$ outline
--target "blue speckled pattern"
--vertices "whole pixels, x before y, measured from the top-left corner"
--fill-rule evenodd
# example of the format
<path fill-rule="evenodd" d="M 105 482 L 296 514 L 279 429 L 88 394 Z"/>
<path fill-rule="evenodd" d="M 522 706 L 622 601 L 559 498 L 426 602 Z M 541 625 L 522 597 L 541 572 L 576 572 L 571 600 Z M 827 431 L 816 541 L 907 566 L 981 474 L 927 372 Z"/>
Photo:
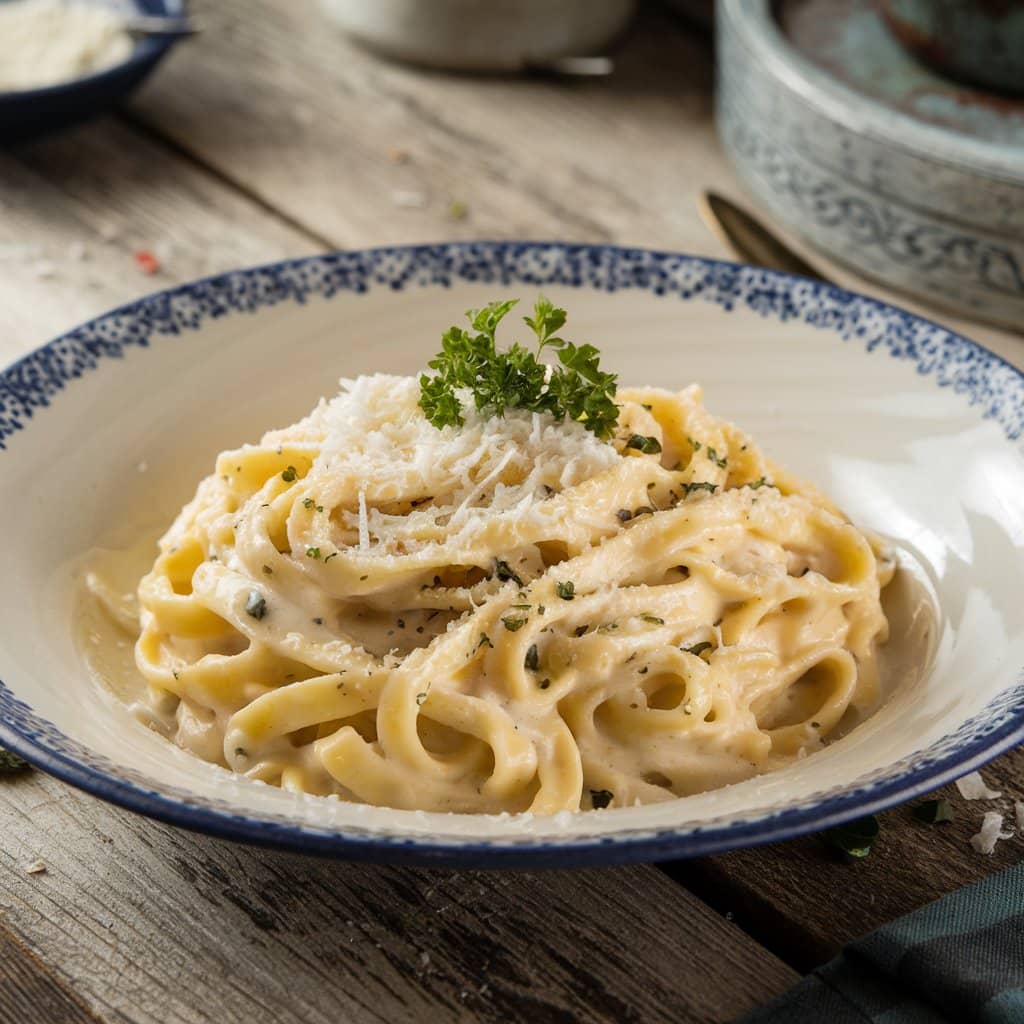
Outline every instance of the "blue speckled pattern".
<path fill-rule="evenodd" d="M 678 254 L 602 246 L 497 242 L 392 248 L 332 254 L 226 274 L 160 293 L 105 315 L 36 350 L 0 374 L 0 448 L 23 441 L 13 436 L 30 428 L 74 381 L 134 347 L 162 344 L 215 318 L 250 314 L 269 306 L 385 288 L 447 287 L 460 282 L 641 290 L 690 302 L 714 303 L 726 311 L 744 307 L 770 319 L 801 322 L 839 335 L 849 343 L 911 362 L 938 387 L 951 388 L 1014 441 L 1024 432 L 1024 376 L 989 351 L 934 324 L 875 301 L 804 279 L 755 268 Z M 49 772 L 103 798 L 178 825 L 236 839 L 344 857 L 465 866 L 558 866 L 621 862 L 706 854 L 744 845 L 784 838 L 871 812 L 912 797 L 967 772 L 1024 738 L 1024 677 L 999 696 L 981 714 L 928 749 L 862 777 L 855 786 L 821 793 L 779 811 L 704 821 L 698 826 L 565 837 L 559 840 L 511 834 L 493 838 L 440 841 L 352 828 L 339 832 L 301 826 L 286 817 L 248 817 L 225 801 L 199 799 L 183 790 L 161 785 L 72 741 L 0 684 L 0 742 Z"/>

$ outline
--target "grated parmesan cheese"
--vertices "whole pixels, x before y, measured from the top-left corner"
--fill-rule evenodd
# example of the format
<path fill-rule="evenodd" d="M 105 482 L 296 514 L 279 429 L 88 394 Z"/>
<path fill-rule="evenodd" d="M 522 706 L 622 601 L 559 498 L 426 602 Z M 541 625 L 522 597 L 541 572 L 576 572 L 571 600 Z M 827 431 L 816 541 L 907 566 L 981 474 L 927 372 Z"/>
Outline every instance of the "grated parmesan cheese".
<path fill-rule="evenodd" d="M 956 780 L 956 785 L 962 797 L 967 800 L 990 800 L 998 798 L 1002 795 L 1000 791 L 991 790 L 984 782 L 979 772 L 974 772 Z"/>
<path fill-rule="evenodd" d="M 359 546 L 362 551 L 369 551 L 369 532 L 365 491 L 360 489 L 358 495 L 359 521 Z"/>
<path fill-rule="evenodd" d="M 108 6 L 59 0 L 12 0 L 0 3 L 0 91 L 15 91 L 42 88 L 79 78 L 127 60 L 134 45 L 116 12 Z"/>
<path fill-rule="evenodd" d="M 464 426 L 438 429 L 429 423 L 419 406 L 419 379 L 381 374 L 342 381 L 342 393 L 313 412 L 306 425 L 323 434 L 317 465 L 329 465 L 333 478 L 349 481 L 360 490 L 358 511 L 351 512 L 350 527 L 358 526 L 360 550 L 370 552 L 370 527 L 373 531 L 373 554 L 385 557 L 414 550 L 432 525 L 443 526 L 450 537 L 467 543 L 497 517 L 521 519 L 552 514 L 544 504 L 552 492 L 564 490 L 604 472 L 623 457 L 577 422 L 558 422 L 549 414 L 510 409 L 501 417 L 481 415 L 467 402 Z M 413 508 L 392 515 L 379 507 L 409 495 L 419 495 Z"/>
<path fill-rule="evenodd" d="M 979 832 L 971 838 L 971 844 L 975 851 L 981 854 L 988 855 L 993 854 L 997 841 L 1012 838 L 1013 832 L 1002 832 L 1003 815 L 997 812 L 986 812 L 982 820 L 982 824 Z"/>

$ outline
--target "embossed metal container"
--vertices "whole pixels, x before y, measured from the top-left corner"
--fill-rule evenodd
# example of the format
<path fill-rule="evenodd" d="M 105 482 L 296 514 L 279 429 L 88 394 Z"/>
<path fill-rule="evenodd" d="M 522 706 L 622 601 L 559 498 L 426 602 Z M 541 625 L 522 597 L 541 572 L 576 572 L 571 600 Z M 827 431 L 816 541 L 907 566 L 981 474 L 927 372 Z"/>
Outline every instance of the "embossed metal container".
<path fill-rule="evenodd" d="M 888 32 L 873 3 L 827 0 L 789 5 L 768 0 L 718 0 L 719 84 L 717 110 L 721 141 L 749 187 L 770 212 L 811 243 L 865 275 L 951 310 L 1020 329 L 1024 324 L 1024 105 L 976 94 L 941 79 L 909 57 Z"/>

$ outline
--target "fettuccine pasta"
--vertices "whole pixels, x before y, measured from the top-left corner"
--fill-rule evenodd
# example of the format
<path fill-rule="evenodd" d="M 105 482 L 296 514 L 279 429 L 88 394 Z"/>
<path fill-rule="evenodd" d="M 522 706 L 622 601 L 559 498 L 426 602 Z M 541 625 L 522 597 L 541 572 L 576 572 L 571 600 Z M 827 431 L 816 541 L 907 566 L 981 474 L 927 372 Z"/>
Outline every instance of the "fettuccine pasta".
<path fill-rule="evenodd" d="M 414 378 L 374 376 L 344 382 L 340 395 L 294 426 L 268 433 L 260 443 L 225 452 L 161 541 L 158 559 L 140 584 L 136 663 L 148 685 L 149 718 L 184 748 L 233 771 L 287 789 L 398 808 L 464 812 L 554 812 L 660 801 L 717 787 L 783 766 L 823 747 L 848 712 L 870 710 L 880 691 L 875 651 L 888 629 L 879 598 L 893 565 L 825 496 L 766 459 L 747 435 L 703 409 L 700 390 L 620 389 L 616 436 L 606 443 L 576 423 L 515 409 L 490 418 L 468 411 L 464 425 L 435 428 L 424 419 Z"/>

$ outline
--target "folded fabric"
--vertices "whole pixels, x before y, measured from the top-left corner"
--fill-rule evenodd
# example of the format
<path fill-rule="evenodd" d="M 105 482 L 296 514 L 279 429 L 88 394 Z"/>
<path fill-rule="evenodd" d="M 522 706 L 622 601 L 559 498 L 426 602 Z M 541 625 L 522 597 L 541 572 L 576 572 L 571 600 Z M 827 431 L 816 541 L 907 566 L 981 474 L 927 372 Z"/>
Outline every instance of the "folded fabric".
<path fill-rule="evenodd" d="M 1024 1024 L 1024 863 L 955 893 L 893 922 L 845 948 L 837 958 L 818 969 L 785 994 L 744 1018 L 742 1024 L 985 1024 Z"/>

